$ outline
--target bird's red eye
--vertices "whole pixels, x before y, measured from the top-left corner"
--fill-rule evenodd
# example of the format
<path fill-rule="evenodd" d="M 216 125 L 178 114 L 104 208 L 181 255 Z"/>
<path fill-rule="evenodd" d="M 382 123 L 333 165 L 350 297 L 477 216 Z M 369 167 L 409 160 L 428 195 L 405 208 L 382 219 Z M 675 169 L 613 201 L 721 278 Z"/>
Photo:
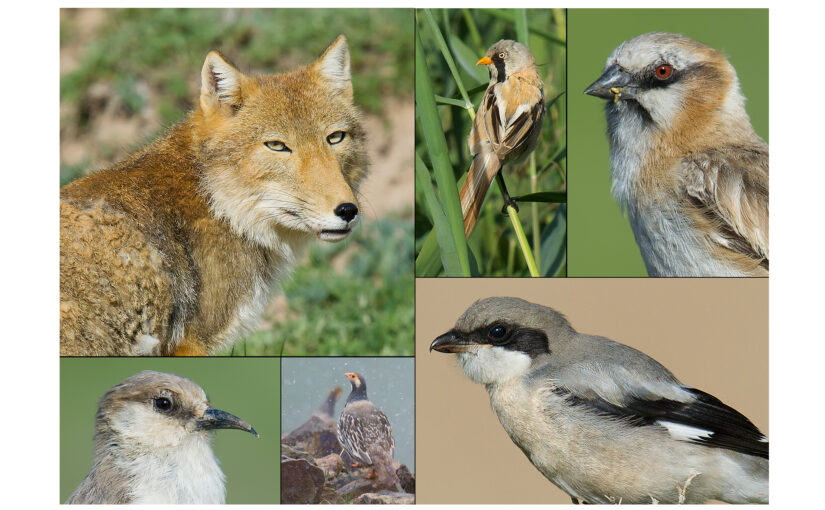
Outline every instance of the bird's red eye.
<path fill-rule="evenodd" d="M 673 69 L 671 65 L 665 64 L 657 67 L 655 71 L 655 74 L 658 79 L 663 80 L 668 79 L 672 75 Z"/>

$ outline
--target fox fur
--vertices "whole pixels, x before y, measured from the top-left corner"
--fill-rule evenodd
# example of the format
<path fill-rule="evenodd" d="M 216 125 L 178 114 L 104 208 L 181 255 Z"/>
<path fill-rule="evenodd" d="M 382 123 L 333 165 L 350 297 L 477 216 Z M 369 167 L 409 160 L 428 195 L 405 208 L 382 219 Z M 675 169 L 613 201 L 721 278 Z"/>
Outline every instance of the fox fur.
<path fill-rule="evenodd" d="M 289 73 L 247 77 L 217 51 L 209 53 L 203 66 L 200 99 L 194 111 L 160 138 L 112 168 L 94 173 L 61 188 L 60 285 L 61 295 L 60 353 L 69 356 L 116 355 L 206 355 L 232 343 L 246 330 L 256 325 L 272 285 L 289 273 L 304 247 L 315 237 L 332 242 L 344 239 L 359 220 L 356 195 L 367 170 L 366 141 L 359 110 L 353 103 L 349 52 L 345 36 L 339 36 L 315 62 Z"/>

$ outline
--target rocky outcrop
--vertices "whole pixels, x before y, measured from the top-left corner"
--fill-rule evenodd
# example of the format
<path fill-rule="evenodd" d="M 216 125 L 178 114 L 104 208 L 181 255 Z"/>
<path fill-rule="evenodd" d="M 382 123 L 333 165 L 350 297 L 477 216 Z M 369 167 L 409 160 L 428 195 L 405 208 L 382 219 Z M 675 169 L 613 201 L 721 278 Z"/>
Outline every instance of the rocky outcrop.
<path fill-rule="evenodd" d="M 340 387 L 332 390 L 319 410 L 298 428 L 281 438 L 281 504 L 414 504 L 415 480 L 414 474 L 403 464 L 396 462 L 384 468 L 394 471 L 395 476 L 381 475 L 372 479 L 365 478 L 373 471 L 371 467 L 354 468 L 340 456 L 343 449 L 337 439 L 335 422 L 331 416 L 334 412 L 334 401 L 340 394 Z M 346 461 L 352 461 L 345 453 Z M 330 407 L 330 396 L 334 398 Z"/>
<path fill-rule="evenodd" d="M 367 493 L 360 496 L 353 501 L 353 504 L 406 504 L 411 505 L 415 503 L 415 499 L 413 494 L 399 493 Z"/>
<path fill-rule="evenodd" d="M 316 504 L 321 502 L 325 478 L 324 470 L 306 460 L 299 459 L 281 461 L 281 493 L 282 503 L 303 504 Z"/>

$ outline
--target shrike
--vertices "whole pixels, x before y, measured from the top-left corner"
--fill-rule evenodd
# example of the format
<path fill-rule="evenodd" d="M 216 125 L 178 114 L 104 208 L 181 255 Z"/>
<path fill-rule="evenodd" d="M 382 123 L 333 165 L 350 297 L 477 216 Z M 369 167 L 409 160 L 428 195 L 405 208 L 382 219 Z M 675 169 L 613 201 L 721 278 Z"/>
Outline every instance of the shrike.
<path fill-rule="evenodd" d="M 545 477 L 575 499 L 590 503 L 699 503 L 713 499 L 733 503 L 768 503 L 768 439 L 743 415 L 711 395 L 681 383 L 665 367 L 639 351 L 606 338 L 577 333 L 563 315 L 554 310 L 516 298 L 489 298 L 475 302 L 457 321 L 454 328 L 433 341 L 430 350 L 457 354 L 458 363 L 470 379 L 486 386 L 492 406 L 508 435 Z"/>
<path fill-rule="evenodd" d="M 655 32 L 638 36 L 619 45 L 608 58 L 602 75 L 585 90 L 586 94 L 605 99 L 612 174 L 612 192 L 628 214 L 635 237 L 650 276 L 767 276 L 769 263 L 768 186 L 768 145 L 754 132 L 744 106 L 745 101 L 734 68 L 721 52 L 702 43 L 677 34 Z"/>
<path fill-rule="evenodd" d="M 258 435 L 250 425 L 234 415 L 211 407 L 203 390 L 193 381 L 173 374 L 145 371 L 126 379 L 113 387 L 102 397 L 96 417 L 94 442 L 95 452 L 91 471 L 67 500 L 67 504 L 221 504 L 225 502 L 225 477 L 211 448 L 211 431 L 218 429 L 239 429 Z"/>

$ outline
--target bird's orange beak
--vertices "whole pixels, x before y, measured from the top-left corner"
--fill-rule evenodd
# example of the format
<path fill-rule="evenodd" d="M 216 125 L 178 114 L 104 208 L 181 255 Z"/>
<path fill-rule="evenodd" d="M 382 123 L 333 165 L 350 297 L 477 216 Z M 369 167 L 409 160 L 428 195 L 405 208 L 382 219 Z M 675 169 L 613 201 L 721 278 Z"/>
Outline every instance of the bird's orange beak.
<path fill-rule="evenodd" d="M 355 373 L 347 373 L 343 374 L 349 379 L 352 380 L 356 379 L 357 377 Z"/>
<path fill-rule="evenodd" d="M 492 60 L 488 57 L 484 56 L 486 57 L 483 57 L 477 61 L 476 65 L 488 65 L 492 63 Z"/>

